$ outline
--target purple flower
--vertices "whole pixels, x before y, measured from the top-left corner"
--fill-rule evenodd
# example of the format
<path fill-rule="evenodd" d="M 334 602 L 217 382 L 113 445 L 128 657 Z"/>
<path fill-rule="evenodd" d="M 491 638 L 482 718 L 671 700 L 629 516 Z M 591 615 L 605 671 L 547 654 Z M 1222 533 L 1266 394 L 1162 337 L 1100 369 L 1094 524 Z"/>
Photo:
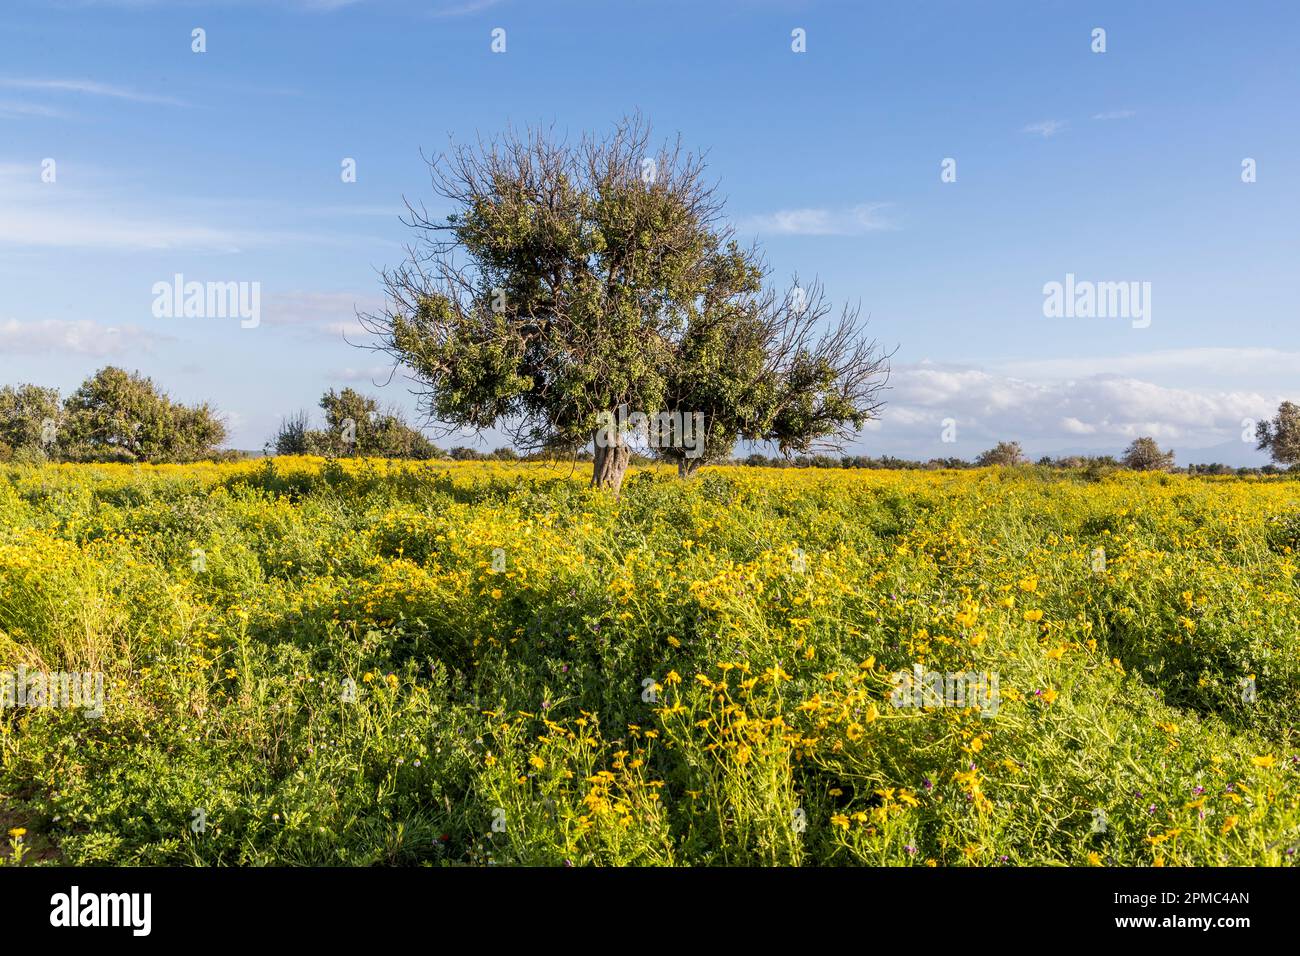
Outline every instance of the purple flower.
<path fill-rule="evenodd" d="M 904 849 L 910 855 L 915 855 L 917 852 L 917 848 L 911 845 L 907 845 Z"/>

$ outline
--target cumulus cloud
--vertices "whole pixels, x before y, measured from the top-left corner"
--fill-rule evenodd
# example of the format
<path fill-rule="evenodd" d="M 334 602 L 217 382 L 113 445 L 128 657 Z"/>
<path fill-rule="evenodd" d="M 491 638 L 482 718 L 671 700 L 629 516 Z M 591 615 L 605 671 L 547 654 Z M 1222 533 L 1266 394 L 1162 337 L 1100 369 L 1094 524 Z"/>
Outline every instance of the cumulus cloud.
<path fill-rule="evenodd" d="M 1029 450 L 1047 453 L 1070 445 L 1114 453 L 1136 437 L 1145 435 L 1189 449 L 1205 448 L 1239 440 L 1246 424 L 1271 415 L 1286 396 L 1282 391 L 1260 387 L 1210 388 L 1160 384 L 1129 374 L 1088 370 L 1089 363 L 1066 359 L 1033 365 L 1040 374 L 1030 377 L 1026 366 L 1012 365 L 997 369 L 926 362 L 895 367 L 879 434 L 920 457 L 964 456 L 997 440 L 1019 440 Z M 1096 362 L 1116 368 L 1173 365 L 1193 370 L 1192 356 L 1180 352 L 1154 356 L 1130 356 Z M 963 447 L 941 444 L 940 437 L 946 419 L 956 421 Z M 1076 361 L 1084 374 L 1057 377 L 1052 373 L 1070 368 Z M 1226 350 L 1190 350 L 1204 362 Z M 1247 363 L 1246 355 L 1231 358 Z"/>

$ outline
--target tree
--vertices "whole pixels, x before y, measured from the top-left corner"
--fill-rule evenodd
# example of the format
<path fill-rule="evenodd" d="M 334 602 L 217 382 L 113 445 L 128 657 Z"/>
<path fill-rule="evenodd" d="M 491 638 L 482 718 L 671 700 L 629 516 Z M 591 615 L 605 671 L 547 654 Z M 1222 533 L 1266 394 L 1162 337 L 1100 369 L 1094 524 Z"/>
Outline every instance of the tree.
<path fill-rule="evenodd" d="M 651 150 L 649 129 L 637 118 L 620 122 L 608 137 L 569 144 L 536 129 L 453 151 L 430 162 L 434 192 L 457 208 L 443 221 L 408 203 L 417 241 L 407 262 L 383 275 L 389 305 L 381 312 L 360 317 L 378 349 L 409 370 L 426 416 L 450 430 L 502 426 L 519 449 L 571 451 L 594 445 L 592 484 L 618 490 L 633 452 L 628 418 L 642 413 L 650 446 L 683 460 L 725 457 L 738 437 L 777 442 L 785 452 L 840 438 L 875 415 L 888 364 L 861 335 L 856 310 L 846 309 L 836 325 L 816 336 L 815 323 L 828 311 L 819 297 L 779 296 L 764 285 L 769 272 L 755 250 L 742 250 L 720 218 L 723 206 L 704 179 L 704 163 L 676 146 Z M 687 442 L 665 422 L 694 424 L 704 414 L 704 440 Z"/>
<path fill-rule="evenodd" d="M 1285 400 L 1279 407 L 1278 412 L 1273 420 L 1259 422 L 1256 427 L 1257 449 L 1269 451 L 1274 462 L 1281 464 L 1294 464 L 1300 461 L 1300 406 Z"/>
<path fill-rule="evenodd" d="M 163 462 L 189 461 L 211 455 L 226 436 L 225 426 L 207 404 L 186 406 L 173 402 L 145 377 L 109 365 L 88 379 L 65 402 L 65 430 L 69 457 L 76 459 Z"/>
<path fill-rule="evenodd" d="M 1024 463 L 1026 461 L 1019 443 L 1001 441 L 993 448 L 981 453 L 976 460 L 976 465 L 981 467 L 994 466 L 1012 466 Z"/>
<path fill-rule="evenodd" d="M 281 424 L 276 434 L 269 444 L 273 448 L 276 455 L 286 456 L 305 455 L 309 454 L 310 419 L 307 411 L 299 410 L 281 421 Z"/>
<path fill-rule="evenodd" d="M 278 455 L 316 455 L 334 457 L 349 455 L 412 459 L 438 458 L 442 453 L 424 435 L 409 426 L 396 408 L 381 410 L 376 399 L 345 387 L 340 393 L 332 389 L 325 393 L 318 404 L 325 414 L 326 427 L 322 430 L 311 429 L 308 413 L 301 410 L 283 421 L 272 443 Z"/>
<path fill-rule="evenodd" d="M 35 460 L 43 460 L 54 451 L 63 414 L 58 390 L 24 383 L 16 387 L 6 386 L 0 388 L 0 461 L 16 455 Z"/>
<path fill-rule="evenodd" d="M 1175 455 L 1173 451 L 1165 452 L 1161 450 L 1155 440 L 1150 437 L 1139 437 L 1130 444 L 1121 459 L 1125 468 L 1137 471 L 1168 471 L 1173 468 Z"/>

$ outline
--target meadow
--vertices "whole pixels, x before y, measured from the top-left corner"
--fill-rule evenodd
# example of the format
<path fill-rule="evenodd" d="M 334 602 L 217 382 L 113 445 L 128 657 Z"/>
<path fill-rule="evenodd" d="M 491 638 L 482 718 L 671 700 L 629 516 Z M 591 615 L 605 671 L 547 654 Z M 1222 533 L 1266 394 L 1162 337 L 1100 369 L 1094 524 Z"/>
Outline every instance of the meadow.
<path fill-rule="evenodd" d="M 361 865 L 1292 865 L 1300 841 L 1300 766 L 1295 731 L 1300 693 L 1300 484 L 1290 477 L 1208 479 L 1159 474 L 1091 475 L 1026 468 L 923 472 L 713 467 L 684 482 L 663 469 L 634 470 L 619 497 L 587 488 L 585 465 L 277 459 L 191 466 L 57 465 L 0 467 L 0 671 L 102 673 L 104 710 L 7 705 L 0 715 L 0 828 L 4 864 Z M 918 672 L 995 679 L 998 701 L 901 698 L 897 674 Z"/>

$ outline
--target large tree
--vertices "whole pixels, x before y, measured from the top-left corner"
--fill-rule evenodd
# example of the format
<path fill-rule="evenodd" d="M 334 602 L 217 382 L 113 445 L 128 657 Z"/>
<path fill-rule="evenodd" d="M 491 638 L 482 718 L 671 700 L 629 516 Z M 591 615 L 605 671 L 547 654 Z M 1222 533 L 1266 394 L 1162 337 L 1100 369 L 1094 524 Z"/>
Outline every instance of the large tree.
<path fill-rule="evenodd" d="M 652 148 L 649 129 L 637 118 L 620 122 L 609 136 L 571 143 L 538 129 L 454 149 L 430 162 L 434 192 L 455 208 L 444 220 L 408 202 L 416 239 L 407 262 L 383 274 L 389 305 L 361 318 L 381 349 L 410 372 L 424 412 L 447 429 L 503 427 L 520 448 L 574 451 L 593 443 L 593 484 L 618 490 L 632 451 L 623 411 L 642 412 L 658 423 L 662 414 L 705 415 L 704 453 L 689 458 L 680 437 L 649 428 L 652 441 L 675 440 L 666 456 L 681 458 L 684 474 L 699 460 L 725 456 L 738 438 L 776 442 L 786 451 L 835 440 L 861 427 L 879 408 L 888 362 L 863 336 L 856 310 L 846 309 L 835 323 L 822 323 L 829 310 L 819 293 L 775 294 L 767 283 L 769 271 L 756 250 L 742 248 L 722 220 L 722 203 L 705 179 L 703 162 L 678 146 Z"/>
<path fill-rule="evenodd" d="M 64 426 L 69 457 L 76 459 L 160 462 L 188 461 L 211 455 L 226 436 L 225 426 L 207 404 L 187 406 L 173 402 L 146 377 L 109 366 L 91 376 L 66 400 Z"/>
<path fill-rule="evenodd" d="M 1300 461 L 1300 406 L 1285 400 L 1280 406 L 1274 420 L 1259 422 L 1256 427 L 1257 446 L 1258 450 L 1268 450 L 1273 460 L 1280 464 L 1294 464 Z"/>

